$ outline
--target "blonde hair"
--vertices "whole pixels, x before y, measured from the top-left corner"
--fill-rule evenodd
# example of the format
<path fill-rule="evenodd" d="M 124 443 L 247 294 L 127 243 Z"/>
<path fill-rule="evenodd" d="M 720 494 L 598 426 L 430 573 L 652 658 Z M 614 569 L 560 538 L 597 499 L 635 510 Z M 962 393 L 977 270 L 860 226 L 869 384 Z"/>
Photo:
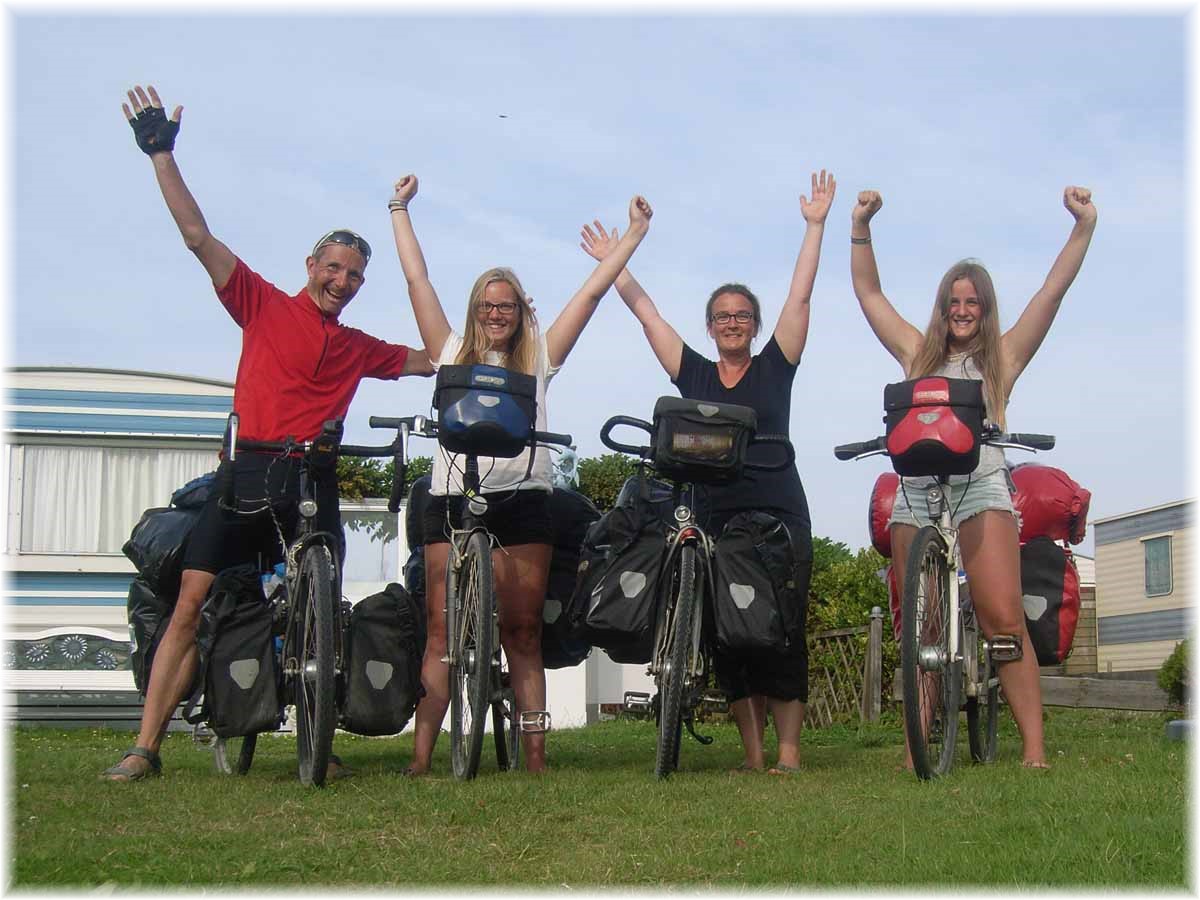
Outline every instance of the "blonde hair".
<path fill-rule="evenodd" d="M 487 270 L 478 277 L 470 292 L 462 347 L 455 362 L 461 365 L 484 363 L 487 352 L 493 349 L 489 338 L 479 325 L 478 308 L 484 297 L 484 292 L 489 284 L 500 282 L 507 284 L 514 290 L 518 303 L 519 320 L 502 363 L 505 368 L 513 369 L 526 374 L 534 374 L 536 360 L 538 327 L 536 317 L 525 293 L 515 273 L 507 267 L 496 267 Z"/>
<path fill-rule="evenodd" d="M 931 374 L 943 366 L 951 354 L 949 342 L 949 326 L 951 291 L 955 282 L 965 279 L 972 283 L 980 306 L 980 327 L 967 351 L 982 375 L 989 420 L 1002 428 L 1006 427 L 1006 397 L 1000 347 L 1001 333 L 994 286 L 989 274 L 982 264 L 973 259 L 964 259 L 956 263 L 945 273 L 938 287 L 932 314 L 921 345 L 911 365 L 908 378 L 916 378 Z"/>

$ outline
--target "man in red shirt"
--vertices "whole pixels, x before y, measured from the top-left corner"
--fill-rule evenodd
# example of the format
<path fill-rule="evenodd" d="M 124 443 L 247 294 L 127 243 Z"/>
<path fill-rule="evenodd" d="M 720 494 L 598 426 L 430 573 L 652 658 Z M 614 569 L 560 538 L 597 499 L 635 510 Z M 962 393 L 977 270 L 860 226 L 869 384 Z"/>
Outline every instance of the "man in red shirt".
<path fill-rule="evenodd" d="M 371 251 L 366 241 L 350 230 L 335 230 L 320 238 L 306 261 L 308 284 L 291 296 L 259 276 L 212 235 L 172 156 L 183 107 L 168 119 L 155 89 L 137 86 L 122 106 L 140 149 L 150 156 L 162 195 L 188 247 L 207 270 L 221 303 L 242 329 L 243 341 L 235 384 L 234 409 L 240 416 L 240 437 L 260 441 L 309 440 L 317 436 L 326 420 L 344 417 L 361 379 L 433 374 L 426 352 L 380 340 L 339 322 L 338 316 L 360 289 Z M 232 515 L 219 508 L 215 490 L 188 540 L 178 601 L 154 656 L 137 744 L 102 776 L 111 781 L 131 781 L 162 772 L 158 749 L 173 711 L 185 697 L 197 668 L 196 634 L 202 605 L 217 572 L 229 566 L 257 560 L 261 554 L 280 559 L 278 534 L 271 514 Z M 272 465 L 273 456 L 240 453 L 235 481 L 238 499 L 268 498 L 280 510 L 287 538 L 295 525 L 295 510 L 288 507 L 298 492 L 298 467 L 284 464 Z M 317 484 L 318 529 L 341 535 L 335 480 Z M 226 470 L 217 479 L 233 476 Z"/>

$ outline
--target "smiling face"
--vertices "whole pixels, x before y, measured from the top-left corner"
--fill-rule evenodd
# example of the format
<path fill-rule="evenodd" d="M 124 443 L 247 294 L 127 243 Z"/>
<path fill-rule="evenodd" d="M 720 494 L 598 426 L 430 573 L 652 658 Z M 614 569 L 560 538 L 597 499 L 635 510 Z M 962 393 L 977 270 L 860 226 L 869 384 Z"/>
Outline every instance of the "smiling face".
<path fill-rule="evenodd" d="M 948 343 L 952 351 L 957 352 L 967 349 L 974 342 L 980 331 L 982 315 L 982 306 L 975 286 L 969 278 L 958 278 L 952 285 L 948 301 L 947 315 Z"/>
<path fill-rule="evenodd" d="M 751 342 L 757 333 L 757 326 L 754 307 L 748 298 L 739 293 L 727 292 L 718 295 L 711 304 L 708 326 L 708 333 L 714 340 L 721 355 L 748 355 Z"/>
<path fill-rule="evenodd" d="M 491 349 L 503 352 L 510 352 L 512 340 L 520 324 L 522 312 L 519 298 L 513 287 L 505 281 L 492 281 L 485 286 L 481 300 L 477 302 L 474 312 L 479 327 L 490 342 Z"/>
<path fill-rule="evenodd" d="M 354 297 L 365 280 L 365 261 L 358 252 L 342 244 L 328 244 L 320 248 L 316 256 L 310 256 L 306 262 L 308 276 L 307 291 L 314 302 L 324 315 L 337 316 Z"/>

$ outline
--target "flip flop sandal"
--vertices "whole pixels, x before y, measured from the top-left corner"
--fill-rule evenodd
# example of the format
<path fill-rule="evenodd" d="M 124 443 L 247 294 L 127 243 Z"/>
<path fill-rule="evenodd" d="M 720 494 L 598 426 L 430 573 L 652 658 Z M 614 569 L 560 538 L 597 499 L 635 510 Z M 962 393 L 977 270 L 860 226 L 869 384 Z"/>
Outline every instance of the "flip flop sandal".
<path fill-rule="evenodd" d="M 336 755 L 331 754 L 328 761 L 326 779 L 330 781 L 340 780 L 353 777 L 355 773 L 349 766 L 345 765 L 341 758 Z"/>
<path fill-rule="evenodd" d="M 801 768 L 781 764 L 777 764 L 766 771 L 770 775 L 782 776 L 800 774 Z"/>
<path fill-rule="evenodd" d="M 141 780 L 151 776 L 160 776 L 162 772 L 162 766 L 159 754 L 144 748 L 135 746 L 125 751 L 120 763 L 106 769 L 100 776 L 101 780 L 116 782 L 131 782 Z M 146 760 L 149 764 L 148 768 L 140 769 L 132 768 L 124 765 L 124 761 L 130 757 L 136 757 Z"/>

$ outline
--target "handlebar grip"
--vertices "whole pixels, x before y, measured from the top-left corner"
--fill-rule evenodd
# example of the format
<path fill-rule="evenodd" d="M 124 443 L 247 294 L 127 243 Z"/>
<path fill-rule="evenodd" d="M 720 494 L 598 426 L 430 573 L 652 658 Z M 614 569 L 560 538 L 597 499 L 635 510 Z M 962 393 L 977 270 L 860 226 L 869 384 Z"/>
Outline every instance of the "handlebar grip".
<path fill-rule="evenodd" d="M 1056 438 L 1052 435 L 1029 433 L 1011 433 L 1008 437 L 1010 442 L 1025 445 L 1037 450 L 1050 450 L 1054 448 L 1056 443 Z"/>
<path fill-rule="evenodd" d="M 850 443 L 834 447 L 834 453 L 836 458 L 843 461 L 853 459 L 865 453 L 876 452 L 886 449 L 886 437 L 878 437 L 869 441 Z"/>
<path fill-rule="evenodd" d="M 744 468 L 755 471 L 773 472 L 784 470 L 793 465 L 795 460 L 795 449 L 788 436 L 775 434 L 756 434 L 749 443 L 748 447 L 763 446 L 781 446 L 786 450 L 784 462 L 780 463 L 767 464 L 746 462 Z"/>
<path fill-rule="evenodd" d="M 600 437 L 602 443 L 610 449 L 648 459 L 650 452 L 650 446 L 638 446 L 623 444 L 612 439 L 610 433 L 616 426 L 623 425 L 644 430 L 648 435 L 653 433 L 651 424 L 642 420 L 627 416 L 616 416 L 607 420 L 601 430 Z"/>
<path fill-rule="evenodd" d="M 370 416 L 368 421 L 369 427 L 376 428 L 399 429 L 404 419 L 397 417 L 390 417 Z M 408 421 L 411 423 L 411 416 Z"/>
<path fill-rule="evenodd" d="M 539 443 L 555 444 L 568 447 L 573 443 L 572 435 L 547 432 L 535 431 L 534 436 L 535 441 Z"/>

